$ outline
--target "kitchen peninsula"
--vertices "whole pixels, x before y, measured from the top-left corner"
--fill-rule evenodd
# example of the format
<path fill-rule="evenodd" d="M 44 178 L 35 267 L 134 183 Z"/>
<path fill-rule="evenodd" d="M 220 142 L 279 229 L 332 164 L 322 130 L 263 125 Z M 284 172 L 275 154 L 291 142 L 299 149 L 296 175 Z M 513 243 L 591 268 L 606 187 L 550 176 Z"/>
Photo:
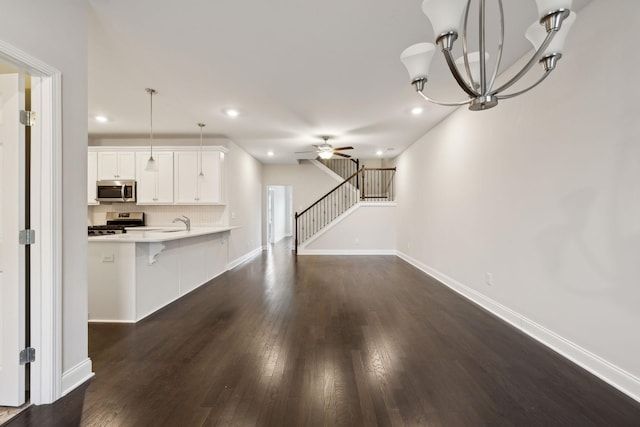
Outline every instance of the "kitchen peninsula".
<path fill-rule="evenodd" d="M 88 251 L 89 321 L 98 322 L 120 322 L 131 323 L 139 321 L 226 271 L 228 262 L 228 238 L 231 230 L 238 227 L 222 226 L 195 227 L 188 231 L 183 228 L 157 227 L 137 227 L 122 234 L 89 237 Z"/>

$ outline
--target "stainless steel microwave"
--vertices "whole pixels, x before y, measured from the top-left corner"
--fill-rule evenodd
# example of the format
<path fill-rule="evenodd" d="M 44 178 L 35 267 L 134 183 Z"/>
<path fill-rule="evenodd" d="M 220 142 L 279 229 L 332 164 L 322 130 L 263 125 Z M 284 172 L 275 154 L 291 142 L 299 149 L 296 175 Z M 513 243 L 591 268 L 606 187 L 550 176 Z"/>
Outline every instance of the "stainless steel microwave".
<path fill-rule="evenodd" d="M 96 200 L 102 202 L 136 202 L 136 180 L 101 180 L 97 182 Z"/>

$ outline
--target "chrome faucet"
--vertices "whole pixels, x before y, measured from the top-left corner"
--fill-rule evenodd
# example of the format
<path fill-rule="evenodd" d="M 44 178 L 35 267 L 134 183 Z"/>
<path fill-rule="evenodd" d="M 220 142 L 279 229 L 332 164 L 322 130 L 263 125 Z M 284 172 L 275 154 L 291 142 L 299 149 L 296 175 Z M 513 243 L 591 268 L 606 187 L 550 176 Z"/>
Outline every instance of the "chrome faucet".
<path fill-rule="evenodd" d="M 183 215 L 182 217 L 176 218 L 172 221 L 173 223 L 180 222 L 184 223 L 186 227 L 187 231 L 190 231 L 191 226 L 190 219 L 186 216 Z"/>

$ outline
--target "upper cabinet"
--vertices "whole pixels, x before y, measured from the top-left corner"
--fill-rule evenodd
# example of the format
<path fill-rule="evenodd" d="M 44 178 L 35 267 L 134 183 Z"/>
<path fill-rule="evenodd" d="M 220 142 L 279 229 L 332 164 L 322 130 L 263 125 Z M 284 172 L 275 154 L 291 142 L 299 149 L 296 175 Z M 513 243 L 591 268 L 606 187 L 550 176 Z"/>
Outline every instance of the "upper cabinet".
<path fill-rule="evenodd" d="M 176 204 L 224 204 L 224 195 L 225 153 L 220 151 L 175 151 L 174 156 L 174 175 L 175 195 L 174 200 Z"/>
<path fill-rule="evenodd" d="M 149 171 L 145 170 L 148 158 L 150 157 L 150 151 L 145 152 L 136 152 L 137 204 L 161 204 L 165 205 L 174 203 L 173 152 L 154 152 L 154 158 L 158 166 L 156 171 Z"/>
<path fill-rule="evenodd" d="M 87 201 L 89 205 L 98 205 L 96 190 L 97 172 L 98 159 L 97 161 L 97 152 L 93 151 L 88 151 L 87 176 Z"/>
<path fill-rule="evenodd" d="M 96 180 L 123 180 L 128 179 L 136 181 L 137 191 L 136 204 L 141 205 L 218 205 L 225 204 L 225 177 L 226 171 L 225 164 L 226 148 L 219 146 L 206 146 L 202 148 L 194 146 L 174 147 L 163 146 L 153 150 L 153 156 L 158 166 L 158 171 L 145 171 L 147 161 L 150 155 L 148 147 L 130 146 L 124 147 L 94 147 L 89 147 L 88 168 L 88 204 L 96 204 Z"/>
<path fill-rule="evenodd" d="M 135 151 L 97 151 L 98 168 L 98 180 L 113 180 L 136 179 L 135 168 Z"/>

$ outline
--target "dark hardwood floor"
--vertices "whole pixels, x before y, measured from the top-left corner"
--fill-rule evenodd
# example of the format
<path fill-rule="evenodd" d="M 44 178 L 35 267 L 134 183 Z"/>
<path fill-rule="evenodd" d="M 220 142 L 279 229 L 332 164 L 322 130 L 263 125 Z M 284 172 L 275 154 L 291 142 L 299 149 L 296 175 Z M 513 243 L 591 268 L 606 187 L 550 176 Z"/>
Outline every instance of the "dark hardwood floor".
<path fill-rule="evenodd" d="M 387 426 L 640 426 L 640 404 L 634 401 L 468 301 L 394 256 L 293 257 L 284 243 L 228 273 L 136 325 L 94 324 L 89 326 L 90 352 L 96 377 L 53 405 L 31 407 L 7 425 L 15 426 Z"/>

